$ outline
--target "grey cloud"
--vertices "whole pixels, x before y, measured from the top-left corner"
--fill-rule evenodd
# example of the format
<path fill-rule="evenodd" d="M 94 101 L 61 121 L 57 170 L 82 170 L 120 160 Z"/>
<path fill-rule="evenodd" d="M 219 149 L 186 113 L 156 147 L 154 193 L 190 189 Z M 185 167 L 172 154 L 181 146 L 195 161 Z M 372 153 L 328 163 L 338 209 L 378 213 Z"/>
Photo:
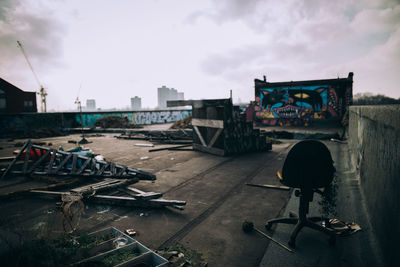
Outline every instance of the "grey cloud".
<path fill-rule="evenodd" d="M 279 64 L 293 60 L 302 60 L 309 52 L 308 48 L 302 44 L 291 44 L 279 42 L 266 44 L 250 45 L 230 51 L 224 54 L 212 54 L 201 63 L 201 68 L 206 74 L 213 75 L 224 75 L 245 68 L 254 68 L 254 66 L 262 66 L 266 64 L 271 64 L 279 62 Z"/>
<path fill-rule="evenodd" d="M 5 1 L 0 8 L 0 49 L 2 52 L 2 59 L 0 62 L 0 69 L 8 69 L 8 73 L 13 72 L 18 72 L 17 66 L 17 62 L 24 60 L 22 55 L 16 43 L 17 39 L 21 41 L 30 59 L 36 70 L 47 69 L 61 64 L 59 59 L 62 53 L 61 41 L 63 33 L 65 35 L 65 26 L 56 18 L 54 18 L 49 10 L 42 6 L 40 12 L 33 12 L 20 1 Z M 16 68 L 11 72 L 10 68 Z"/>

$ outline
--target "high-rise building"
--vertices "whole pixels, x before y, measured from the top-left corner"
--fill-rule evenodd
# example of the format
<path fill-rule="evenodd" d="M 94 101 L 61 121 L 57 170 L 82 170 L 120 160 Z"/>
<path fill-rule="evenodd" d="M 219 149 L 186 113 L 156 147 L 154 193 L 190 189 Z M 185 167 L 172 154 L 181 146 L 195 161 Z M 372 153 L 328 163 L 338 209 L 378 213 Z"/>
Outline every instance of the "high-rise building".
<path fill-rule="evenodd" d="M 86 102 L 86 109 L 89 110 L 95 110 L 96 108 L 96 103 L 94 99 L 87 99 Z"/>
<path fill-rule="evenodd" d="M 131 109 L 134 110 L 140 110 L 142 108 L 141 105 L 141 98 L 137 96 L 136 96 L 132 98 L 131 99 Z"/>
<path fill-rule="evenodd" d="M 167 106 L 166 102 L 169 100 L 184 100 L 184 93 L 182 92 L 178 92 L 176 89 L 172 88 L 171 89 L 163 85 L 162 87 L 158 88 L 158 106 L 160 109 L 164 109 L 168 107 Z"/>

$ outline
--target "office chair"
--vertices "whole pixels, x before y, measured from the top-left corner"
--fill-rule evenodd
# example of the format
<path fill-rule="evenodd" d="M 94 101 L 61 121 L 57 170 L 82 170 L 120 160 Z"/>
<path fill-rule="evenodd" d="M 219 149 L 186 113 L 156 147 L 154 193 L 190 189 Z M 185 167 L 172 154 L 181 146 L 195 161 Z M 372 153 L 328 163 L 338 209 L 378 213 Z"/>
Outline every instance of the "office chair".
<path fill-rule="evenodd" d="M 335 170 L 330 152 L 324 144 L 318 141 L 312 140 L 306 140 L 295 144 L 288 154 L 286 158 L 282 169 L 282 173 L 278 171 L 277 176 L 282 184 L 296 189 L 295 196 L 300 197 L 299 210 L 299 215 L 290 211 L 290 217 L 284 218 L 277 218 L 267 221 L 265 226 L 268 231 L 274 223 L 296 224 L 288 243 L 290 247 L 295 247 L 296 238 L 298 234 L 303 227 L 308 227 L 326 234 L 329 236 L 329 243 L 334 244 L 336 240 L 336 233 L 332 230 L 324 227 L 316 222 L 323 221 L 329 222 L 327 218 L 319 217 L 307 217 L 309 210 L 309 202 L 312 202 L 314 192 L 323 193 L 318 189 L 328 186 L 332 181 Z"/>

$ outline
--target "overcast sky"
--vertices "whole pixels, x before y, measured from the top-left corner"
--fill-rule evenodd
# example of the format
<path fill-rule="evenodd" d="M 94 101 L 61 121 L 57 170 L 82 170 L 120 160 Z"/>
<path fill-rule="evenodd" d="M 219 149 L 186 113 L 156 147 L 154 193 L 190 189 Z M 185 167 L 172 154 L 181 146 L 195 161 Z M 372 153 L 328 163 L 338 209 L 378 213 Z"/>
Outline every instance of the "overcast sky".
<path fill-rule="evenodd" d="M 84 105 L 87 99 L 95 99 L 98 108 L 124 108 L 130 105 L 130 98 L 136 96 L 142 97 L 142 106 L 151 108 L 157 106 L 157 88 L 163 85 L 174 88 L 185 93 L 185 99 L 227 98 L 232 89 L 234 101 L 254 101 L 254 79 L 266 75 L 269 82 L 347 77 L 349 72 L 354 72 L 354 93 L 369 92 L 400 98 L 400 0 L 282 0 L 278 1 L 248 0 L 49 0 L 0 0 L 0 77 L 26 91 L 34 91 L 40 89 L 15 41 L 21 40 L 40 81 L 48 91 L 47 110 L 63 110 L 76 108 L 74 101 L 78 95 Z"/>

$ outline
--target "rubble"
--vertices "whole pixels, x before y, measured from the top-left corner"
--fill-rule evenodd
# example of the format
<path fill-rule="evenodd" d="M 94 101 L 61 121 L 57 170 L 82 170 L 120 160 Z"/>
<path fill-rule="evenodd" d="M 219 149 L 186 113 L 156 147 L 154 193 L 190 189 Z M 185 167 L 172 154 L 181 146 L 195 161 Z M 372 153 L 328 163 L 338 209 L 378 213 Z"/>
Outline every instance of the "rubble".
<path fill-rule="evenodd" d="M 90 179 L 91 183 L 68 189 L 65 191 L 53 191 L 46 189 L 35 189 L 29 190 L 30 193 L 54 197 L 61 199 L 62 203 L 69 202 L 63 206 L 65 208 L 64 213 L 68 215 L 63 219 L 73 228 L 71 222 L 75 214 L 71 214 L 69 210 L 71 204 L 81 201 L 88 201 L 102 204 L 156 208 L 168 206 L 182 211 L 187 202 L 176 200 L 169 200 L 162 198 L 162 193 L 149 192 L 145 192 L 129 186 L 141 180 L 155 180 L 156 176 L 154 174 L 105 161 L 101 155 L 94 156 L 91 151 L 85 150 L 80 146 L 69 151 L 51 149 L 35 145 L 29 140 L 24 145 L 14 159 L 3 173 L 1 179 L 15 175 L 22 175 L 30 177 L 37 175 L 55 176 L 64 178 L 79 177 Z M 107 195 L 99 195 L 100 192 L 107 192 L 115 190 Z M 125 192 L 125 196 L 119 194 Z M 93 179 L 97 180 L 93 183 Z"/>
<path fill-rule="evenodd" d="M 183 129 L 192 128 L 192 116 L 189 116 L 185 118 L 174 123 L 170 128 L 171 129 Z"/>
<path fill-rule="evenodd" d="M 154 131 L 138 131 L 126 133 L 119 136 L 115 136 L 115 138 L 129 140 L 140 140 L 152 142 L 154 144 L 191 144 L 193 141 L 193 134 L 192 130 L 186 130 L 181 129 L 181 130 Z"/>
<path fill-rule="evenodd" d="M 95 123 L 95 126 L 103 128 L 140 128 L 142 127 L 131 123 L 128 119 L 127 117 L 113 116 L 107 116 L 109 117 L 104 117 L 100 119 L 97 119 Z"/>
<path fill-rule="evenodd" d="M 131 178 L 151 180 L 155 180 L 156 178 L 154 174 L 106 161 L 99 161 L 92 157 L 86 156 L 87 151 L 84 151 L 77 149 L 71 152 L 47 148 L 35 145 L 29 140 L 24 145 L 21 149 L 18 154 L 3 173 L 1 179 L 13 174 L 21 175 L 47 175 L 60 176 L 103 177 L 126 178 L 130 179 Z M 24 161 L 22 165 L 15 163 L 22 160 Z"/>

